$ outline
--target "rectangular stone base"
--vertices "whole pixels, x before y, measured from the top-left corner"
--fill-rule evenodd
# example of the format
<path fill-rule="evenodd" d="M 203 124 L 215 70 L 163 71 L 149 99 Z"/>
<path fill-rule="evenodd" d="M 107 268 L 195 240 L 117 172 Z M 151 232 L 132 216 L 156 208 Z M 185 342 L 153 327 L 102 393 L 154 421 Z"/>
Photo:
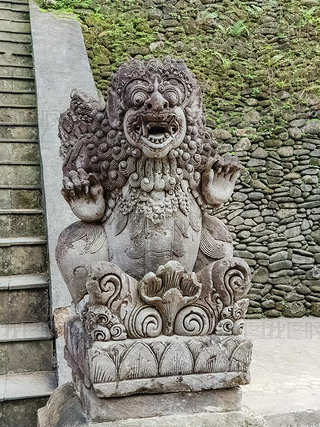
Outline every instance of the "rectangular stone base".
<path fill-rule="evenodd" d="M 236 411 L 241 409 L 241 391 L 239 387 L 233 389 L 213 390 L 195 393 L 187 393 L 183 392 L 166 394 L 149 394 L 129 396 L 127 397 L 102 399 L 97 397 L 93 391 L 82 385 L 80 390 L 78 390 L 84 411 L 92 422 L 107 422 L 141 418 L 147 418 L 160 417 L 172 415 L 183 415 L 207 412 L 207 413 Z"/>
<path fill-rule="evenodd" d="M 106 398 L 139 394 L 203 391 L 213 389 L 231 388 L 248 383 L 250 379 L 249 370 L 252 347 L 251 341 L 241 336 L 221 336 L 215 335 L 193 336 L 160 336 L 156 338 L 113 340 L 105 342 L 91 341 L 85 332 L 80 319 L 73 319 L 66 326 L 66 357 L 73 371 L 74 378 L 92 388 L 98 398 Z"/>
<path fill-rule="evenodd" d="M 62 386 L 55 390 L 50 399 L 47 406 L 38 411 L 38 427 L 209 427 L 246 427 L 250 426 L 259 427 L 268 427 L 261 417 L 241 409 L 241 393 L 239 389 L 216 390 L 196 393 L 175 393 L 171 394 L 131 396 L 119 398 L 99 399 L 88 389 L 83 389 L 83 400 L 92 406 L 82 407 L 79 399 L 75 392 L 73 385 L 69 383 Z M 91 417 L 87 417 L 86 410 Z"/>

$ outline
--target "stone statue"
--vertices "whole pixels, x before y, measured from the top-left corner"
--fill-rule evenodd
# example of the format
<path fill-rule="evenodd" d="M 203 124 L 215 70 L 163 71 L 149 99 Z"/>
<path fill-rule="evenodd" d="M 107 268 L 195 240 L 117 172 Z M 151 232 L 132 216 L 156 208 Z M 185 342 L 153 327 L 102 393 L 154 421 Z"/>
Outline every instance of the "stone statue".
<path fill-rule="evenodd" d="M 245 297 L 250 286 L 249 269 L 245 262 L 233 256 L 232 240 L 226 226 L 213 215 L 213 210 L 229 200 L 240 172 L 240 164 L 232 155 L 219 156 L 216 152 L 217 145 L 205 123 L 201 93 L 194 76 L 182 61 L 152 59 L 147 61 L 133 60 L 120 66 L 112 79 L 105 106 L 76 89 L 71 95 L 71 106 L 60 118 L 59 129 L 64 176 L 62 194 L 79 220 L 61 233 L 56 251 L 58 264 L 79 313 L 66 327 L 66 354 L 81 399 L 92 419 L 100 398 L 129 395 L 139 393 L 157 393 L 231 388 L 248 382 L 252 343 L 241 335 L 248 301 Z"/>

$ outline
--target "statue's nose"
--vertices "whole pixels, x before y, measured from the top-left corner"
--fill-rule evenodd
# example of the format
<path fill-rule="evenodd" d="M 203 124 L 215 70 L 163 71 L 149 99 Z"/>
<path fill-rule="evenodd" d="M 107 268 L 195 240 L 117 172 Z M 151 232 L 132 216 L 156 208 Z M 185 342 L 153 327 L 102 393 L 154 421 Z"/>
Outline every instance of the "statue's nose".
<path fill-rule="evenodd" d="M 162 111 L 168 107 L 168 101 L 162 96 L 160 92 L 156 91 L 157 92 L 153 92 L 151 96 L 146 100 L 145 105 L 150 110 L 158 112 Z"/>

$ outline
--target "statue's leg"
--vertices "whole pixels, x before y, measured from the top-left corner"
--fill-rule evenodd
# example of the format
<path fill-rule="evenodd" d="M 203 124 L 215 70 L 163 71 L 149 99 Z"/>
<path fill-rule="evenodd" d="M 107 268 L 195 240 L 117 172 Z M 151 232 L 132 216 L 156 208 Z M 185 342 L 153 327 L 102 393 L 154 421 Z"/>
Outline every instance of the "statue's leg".
<path fill-rule="evenodd" d="M 87 294 L 86 281 L 92 265 L 99 261 L 108 261 L 108 250 L 106 234 L 101 223 L 88 223 L 79 221 L 64 229 L 59 237 L 56 249 L 56 259 L 61 273 L 66 283 L 75 305 Z"/>
<path fill-rule="evenodd" d="M 203 269 L 215 261 L 225 258 L 233 258 L 233 248 L 231 236 L 226 226 L 218 219 L 212 216 L 204 215 L 203 220 L 201 236 L 198 254 L 194 269 L 197 272 Z"/>

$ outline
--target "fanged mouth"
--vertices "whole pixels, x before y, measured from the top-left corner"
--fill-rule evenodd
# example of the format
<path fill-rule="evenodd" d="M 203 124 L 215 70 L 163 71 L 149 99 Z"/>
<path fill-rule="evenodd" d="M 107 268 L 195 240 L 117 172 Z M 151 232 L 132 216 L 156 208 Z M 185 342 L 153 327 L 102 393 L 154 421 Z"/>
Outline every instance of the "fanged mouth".
<path fill-rule="evenodd" d="M 159 145 L 171 141 L 178 132 L 179 128 L 177 123 L 176 123 L 171 120 L 169 123 L 165 122 L 150 122 L 146 123 L 142 121 L 140 123 L 136 123 L 134 127 L 134 131 L 136 135 L 140 138 L 140 137 L 148 143 Z"/>

